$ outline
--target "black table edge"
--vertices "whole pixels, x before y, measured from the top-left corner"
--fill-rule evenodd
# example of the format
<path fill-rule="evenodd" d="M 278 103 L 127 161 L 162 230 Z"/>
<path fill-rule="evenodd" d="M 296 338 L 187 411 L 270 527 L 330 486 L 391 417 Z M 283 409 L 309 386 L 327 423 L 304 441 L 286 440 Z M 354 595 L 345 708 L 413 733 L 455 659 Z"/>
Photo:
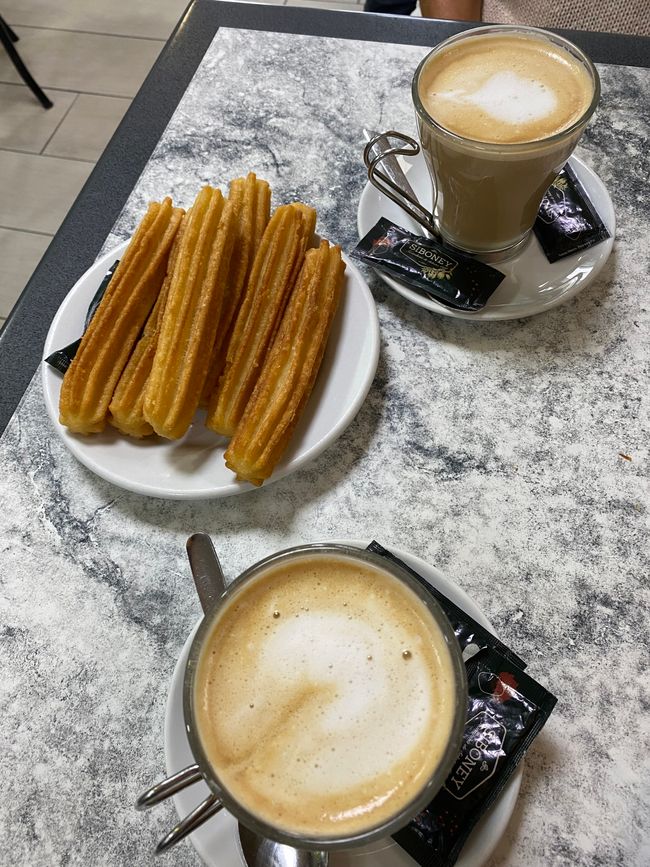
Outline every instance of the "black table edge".
<path fill-rule="evenodd" d="M 448 36 L 474 25 L 469 23 L 259 4 L 192 0 L 101 157 L 23 291 L 0 334 L 0 368 L 3 373 L 0 395 L 0 434 L 4 431 L 41 361 L 43 344 L 51 322 L 66 293 L 96 258 L 218 28 L 225 27 L 415 45 L 432 46 Z M 650 67 L 650 38 L 564 30 L 559 31 L 584 49 L 595 62 Z"/>

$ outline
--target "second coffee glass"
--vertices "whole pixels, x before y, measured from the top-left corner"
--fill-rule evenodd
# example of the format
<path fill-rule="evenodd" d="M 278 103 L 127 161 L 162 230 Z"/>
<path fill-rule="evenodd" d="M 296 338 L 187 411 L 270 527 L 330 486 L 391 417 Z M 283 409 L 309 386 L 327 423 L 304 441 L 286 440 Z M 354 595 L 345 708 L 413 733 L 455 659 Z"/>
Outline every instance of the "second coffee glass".
<path fill-rule="evenodd" d="M 599 75 L 589 58 L 567 39 L 536 28 L 504 25 L 477 28 L 449 38 L 428 54 L 418 66 L 411 85 L 421 147 L 433 182 L 435 222 L 445 242 L 491 261 L 516 254 L 529 237 L 544 194 L 570 156 L 598 104 L 600 93 Z"/>
<path fill-rule="evenodd" d="M 287 550 L 259 562 L 233 582 L 202 622 L 191 646 L 184 682 L 184 713 L 190 746 L 206 782 L 231 813 L 256 834 L 299 848 L 321 851 L 359 845 L 395 832 L 429 802 L 443 783 L 460 749 L 466 712 L 467 688 L 460 648 L 448 620 L 433 597 L 406 572 L 369 552 L 333 544 L 318 544 Z"/>

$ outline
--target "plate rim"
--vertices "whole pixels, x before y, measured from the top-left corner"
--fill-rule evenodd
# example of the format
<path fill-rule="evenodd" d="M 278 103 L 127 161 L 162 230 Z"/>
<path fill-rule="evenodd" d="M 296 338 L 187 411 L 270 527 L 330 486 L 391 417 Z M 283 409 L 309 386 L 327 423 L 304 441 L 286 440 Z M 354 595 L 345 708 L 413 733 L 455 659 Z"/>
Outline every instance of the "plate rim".
<path fill-rule="evenodd" d="M 79 277 L 60 304 L 50 325 L 44 344 L 41 363 L 41 382 L 46 410 L 57 435 L 67 449 L 80 463 L 97 476 L 123 490 L 153 498 L 171 500 L 198 500 L 219 499 L 259 489 L 254 485 L 236 480 L 234 473 L 231 481 L 219 487 L 205 486 L 189 491 L 185 491 L 159 484 L 142 484 L 124 477 L 94 459 L 86 451 L 84 441 L 79 440 L 58 421 L 58 396 L 52 394 L 50 389 L 58 387 L 52 378 L 60 376 L 44 360 L 55 349 L 54 336 L 75 300 L 77 294 L 83 291 L 88 280 L 96 278 L 97 287 L 108 267 L 115 259 L 120 257 L 130 242 L 130 238 L 119 243 L 103 254 Z M 368 313 L 368 326 L 366 330 L 371 350 L 365 353 L 366 367 L 363 380 L 344 413 L 334 426 L 304 452 L 283 472 L 275 472 L 266 480 L 262 488 L 290 475 L 318 456 L 337 440 L 354 419 L 364 402 L 375 378 L 380 354 L 380 328 L 376 303 L 364 275 L 342 250 L 342 257 L 346 267 L 346 276 L 360 293 Z"/>
<path fill-rule="evenodd" d="M 528 318 L 546 312 L 571 300 L 588 286 L 598 275 L 610 257 L 616 237 L 616 215 L 612 199 L 607 187 L 596 172 L 574 153 L 567 160 L 583 183 L 582 173 L 586 174 L 592 182 L 599 185 L 606 197 L 609 213 L 601 216 L 611 236 L 594 246 L 602 248 L 602 254 L 586 278 L 564 293 L 552 300 L 534 305 L 532 310 L 524 311 L 519 307 L 509 312 L 499 312 L 488 305 L 475 312 L 455 310 L 435 301 L 421 296 L 397 279 L 373 269 L 375 274 L 401 296 L 424 309 L 451 318 L 477 322 L 503 321 Z M 370 229 L 363 230 L 361 213 L 365 199 L 373 193 L 383 195 L 367 180 L 360 196 L 357 211 L 357 229 L 360 240 Z M 586 251 L 580 251 L 561 260 L 569 266 Z M 410 163 L 423 162 L 422 152 L 405 161 Z M 511 305 L 503 305 L 506 311 Z"/>
<path fill-rule="evenodd" d="M 384 547 L 419 570 L 427 581 L 440 589 L 438 581 L 446 588 L 450 586 L 458 597 L 454 600 L 465 612 L 469 607 L 472 616 L 498 638 L 498 634 L 491 622 L 476 602 L 458 583 L 447 577 L 443 571 L 430 564 L 423 558 L 399 546 L 386 543 Z M 525 758 L 519 764 L 494 803 L 478 822 L 482 823 L 491 816 L 494 809 L 500 804 L 505 804 L 504 815 L 498 825 L 491 829 L 481 853 L 482 860 L 463 865 L 462 858 L 464 847 L 459 857 L 459 867 L 478 867 L 485 864 L 495 850 L 512 818 L 519 795 L 524 769 Z M 165 704 L 163 734 L 165 765 L 167 776 L 179 770 L 170 760 L 169 744 L 172 740 L 173 717 L 177 710 L 174 691 L 182 680 L 184 663 L 193 636 L 201 621 L 202 616 L 191 628 L 177 658 L 169 684 Z M 199 829 L 189 836 L 193 847 L 205 865 L 215 867 L 216 861 L 208 860 L 210 856 L 202 842 Z M 365 549 L 370 540 L 346 538 L 326 540 L 332 544 L 341 544 Z M 178 803 L 184 797 L 182 792 L 173 797 L 174 806 L 179 819 L 188 811 Z M 235 819 L 224 810 L 220 815 L 222 821 Z M 477 831 L 478 824 L 472 831 L 465 845 Z"/>

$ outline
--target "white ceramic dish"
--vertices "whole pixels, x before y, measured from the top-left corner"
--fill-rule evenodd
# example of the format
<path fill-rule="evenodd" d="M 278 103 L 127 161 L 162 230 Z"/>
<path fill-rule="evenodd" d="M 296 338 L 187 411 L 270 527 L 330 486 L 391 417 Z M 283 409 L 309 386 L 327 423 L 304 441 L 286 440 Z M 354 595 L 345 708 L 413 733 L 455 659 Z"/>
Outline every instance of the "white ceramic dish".
<path fill-rule="evenodd" d="M 456 867 L 479 867 L 485 863 L 501 838 L 510 819 L 518 796 L 523 770 L 521 764 L 495 804 L 476 826 L 460 854 Z M 165 745 L 166 773 L 171 775 L 194 762 L 185 731 L 183 715 L 183 677 L 190 646 L 195 629 L 186 641 L 174 671 L 167 702 L 164 733 Z M 223 810 L 193 833 L 190 838 L 197 852 L 208 867 L 241 867 L 244 863 L 239 848 L 237 823 L 232 815 Z M 360 848 L 330 854 L 330 867 L 412 867 L 416 862 L 389 837 Z M 421 574 L 445 595 L 484 626 L 494 633 L 492 625 L 472 599 L 438 570 L 419 558 L 391 545 L 393 552 Z M 179 817 L 185 816 L 209 794 L 207 784 L 200 782 L 182 791 L 173 798 Z M 337 540 L 343 544 L 365 547 L 369 543 L 356 540 Z M 171 828 L 160 827 L 160 838 Z"/>
<path fill-rule="evenodd" d="M 255 489 L 251 484 L 238 481 L 224 463 L 223 456 L 227 440 L 204 428 L 200 410 L 196 421 L 182 439 L 174 442 L 155 437 L 138 440 L 122 435 L 109 426 L 99 435 L 82 436 L 71 433 L 58 422 L 58 405 L 62 378 L 50 365 L 42 363 L 42 378 L 46 406 L 55 429 L 72 454 L 91 471 L 118 486 L 137 493 L 169 499 L 203 499 L 227 496 Z M 368 286 L 357 268 L 344 256 L 346 268 L 343 294 L 316 384 L 284 457 L 265 486 L 298 469 L 318 455 L 340 436 L 356 415 L 366 396 L 375 375 L 379 352 L 379 329 L 376 308 Z M 88 305 L 108 268 L 126 249 L 126 242 L 99 259 L 77 282 L 64 300 L 51 325 L 44 348 L 44 357 L 76 340 L 82 332 Z"/>
<path fill-rule="evenodd" d="M 537 239 L 533 236 L 524 249 L 510 261 L 494 265 L 506 276 L 482 310 L 474 312 L 457 311 L 422 296 L 399 281 L 377 271 L 379 277 L 401 295 L 419 306 L 448 317 L 476 321 L 512 319 L 531 316 L 551 309 L 570 300 L 591 283 L 602 269 L 612 250 L 616 226 L 613 204 L 608 192 L 599 177 L 577 157 L 572 156 L 569 161 L 610 233 L 609 238 L 595 246 L 553 263 L 548 262 Z M 358 207 L 357 223 L 360 237 L 364 237 L 382 216 L 410 231 L 423 235 L 422 227 L 368 182 L 363 190 Z M 398 158 L 417 197 L 429 211 L 432 204 L 432 187 L 424 159 L 421 154 L 412 159 Z"/>

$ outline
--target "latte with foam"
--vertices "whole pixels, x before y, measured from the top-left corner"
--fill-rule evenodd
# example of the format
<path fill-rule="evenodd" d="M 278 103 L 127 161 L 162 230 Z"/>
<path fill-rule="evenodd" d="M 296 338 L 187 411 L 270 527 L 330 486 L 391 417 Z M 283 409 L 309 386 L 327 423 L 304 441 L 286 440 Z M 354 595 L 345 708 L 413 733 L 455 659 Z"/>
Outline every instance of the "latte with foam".
<path fill-rule="evenodd" d="M 424 58 L 414 77 L 412 90 L 421 145 L 434 184 L 434 218 L 445 241 L 465 251 L 480 254 L 513 253 L 525 242 L 535 221 L 542 198 L 573 151 L 596 105 L 599 90 L 598 73 L 585 55 L 564 38 L 532 28 L 513 26 L 478 27 L 448 39 Z"/>
<path fill-rule="evenodd" d="M 495 143 L 517 143 L 537 141 L 558 134 L 579 120 L 589 106 L 593 95 L 593 85 L 584 67 L 566 51 L 551 43 L 527 36 L 506 34 L 497 36 L 486 35 L 462 41 L 437 55 L 423 70 L 419 83 L 420 97 L 425 108 L 434 120 L 450 131 L 472 140 Z"/>
<path fill-rule="evenodd" d="M 270 566 L 241 586 L 224 605 L 203 642 L 194 680 L 193 711 L 200 745 L 217 781 L 243 809 L 268 825 L 289 834 L 323 840 L 357 835 L 389 821 L 419 796 L 448 749 L 456 712 L 457 695 L 449 646 L 430 611 L 412 589 L 391 574 L 362 561 L 330 555 L 307 555 Z"/>

